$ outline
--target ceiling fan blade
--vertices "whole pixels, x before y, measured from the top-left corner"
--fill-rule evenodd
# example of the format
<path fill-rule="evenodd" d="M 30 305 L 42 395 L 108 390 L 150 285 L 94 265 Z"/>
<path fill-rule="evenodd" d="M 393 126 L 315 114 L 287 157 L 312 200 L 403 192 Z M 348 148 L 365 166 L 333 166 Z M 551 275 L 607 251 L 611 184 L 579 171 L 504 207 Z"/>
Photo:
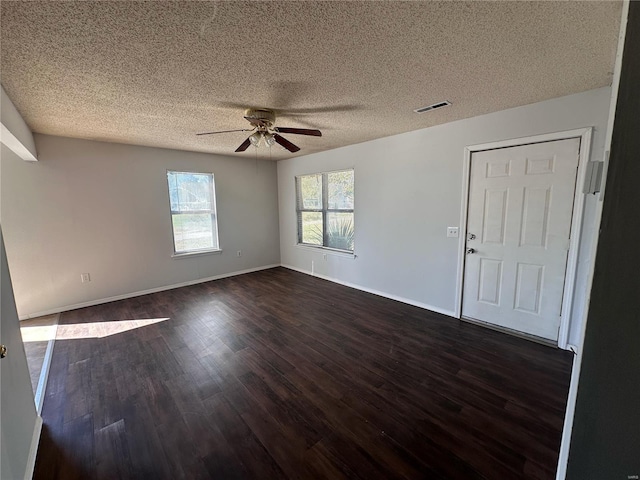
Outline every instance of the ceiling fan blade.
<path fill-rule="evenodd" d="M 300 150 L 300 148 L 291 142 L 276 133 L 274 133 L 274 135 L 275 141 L 286 149 L 293 153 L 294 153 Z"/>
<path fill-rule="evenodd" d="M 208 135 L 222 133 L 238 132 L 242 131 L 243 132 L 247 131 L 251 131 L 251 129 L 238 129 L 234 130 L 218 131 L 210 132 L 196 133 L 197 136 L 204 135 Z"/>
<path fill-rule="evenodd" d="M 274 127 L 274 131 L 281 133 L 289 133 L 294 134 L 314 136 L 321 137 L 322 135 L 321 131 L 316 129 L 293 128 L 285 127 Z"/>
<path fill-rule="evenodd" d="M 251 143 L 248 137 L 235 151 L 236 152 L 244 152 L 251 144 Z"/>

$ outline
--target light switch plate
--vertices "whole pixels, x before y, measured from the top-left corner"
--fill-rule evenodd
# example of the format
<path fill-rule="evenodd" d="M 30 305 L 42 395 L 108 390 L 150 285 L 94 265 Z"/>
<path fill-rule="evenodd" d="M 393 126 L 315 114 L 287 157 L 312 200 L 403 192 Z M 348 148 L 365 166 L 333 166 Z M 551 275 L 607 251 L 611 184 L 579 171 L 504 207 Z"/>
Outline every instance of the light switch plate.
<path fill-rule="evenodd" d="M 447 237 L 456 238 L 458 238 L 459 234 L 459 228 L 457 227 L 447 227 Z"/>

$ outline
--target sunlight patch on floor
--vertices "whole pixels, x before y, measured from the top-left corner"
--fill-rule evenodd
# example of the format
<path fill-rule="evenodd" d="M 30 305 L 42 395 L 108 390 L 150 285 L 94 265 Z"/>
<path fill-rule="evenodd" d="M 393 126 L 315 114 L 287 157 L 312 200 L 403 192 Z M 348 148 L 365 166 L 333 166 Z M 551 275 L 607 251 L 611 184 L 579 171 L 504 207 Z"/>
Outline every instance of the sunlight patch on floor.
<path fill-rule="evenodd" d="M 58 314 L 57 314 L 20 321 L 20 326 L 22 337 L 24 343 L 37 342 L 46 342 L 55 338 L 58 319 Z"/>
<path fill-rule="evenodd" d="M 58 325 L 56 340 L 65 340 L 95 338 L 102 338 L 132 330 L 168 320 L 170 318 L 139 319 L 115 321 L 83 323 L 63 325 Z"/>

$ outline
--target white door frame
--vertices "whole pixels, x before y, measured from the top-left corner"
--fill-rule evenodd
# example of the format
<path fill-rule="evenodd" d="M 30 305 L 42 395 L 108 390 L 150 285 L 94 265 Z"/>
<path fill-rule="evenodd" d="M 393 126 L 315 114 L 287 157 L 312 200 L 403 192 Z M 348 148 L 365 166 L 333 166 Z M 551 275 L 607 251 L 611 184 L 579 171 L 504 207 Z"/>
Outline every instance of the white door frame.
<path fill-rule="evenodd" d="M 461 219 L 458 254 L 458 263 L 455 318 L 462 318 L 462 299 L 464 276 L 465 250 L 466 244 L 470 178 L 472 153 L 480 151 L 574 138 L 580 138 L 580 150 L 574 197 L 569 249 L 565 274 L 565 286 L 563 295 L 558 342 L 560 348 L 567 349 L 569 329 L 571 322 L 571 317 L 582 223 L 585 198 L 583 190 L 590 153 L 593 127 L 578 129 L 487 143 L 465 147 L 464 156 Z"/>

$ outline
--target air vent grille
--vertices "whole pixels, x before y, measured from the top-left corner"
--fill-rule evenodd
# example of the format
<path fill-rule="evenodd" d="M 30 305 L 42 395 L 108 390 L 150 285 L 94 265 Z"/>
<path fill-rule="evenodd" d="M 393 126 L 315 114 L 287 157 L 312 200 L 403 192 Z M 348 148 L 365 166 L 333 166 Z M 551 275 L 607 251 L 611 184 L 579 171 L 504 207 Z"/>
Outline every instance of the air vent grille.
<path fill-rule="evenodd" d="M 444 102 L 439 102 L 431 105 L 419 108 L 414 110 L 414 112 L 419 114 L 451 105 L 451 101 L 442 101 Z"/>

